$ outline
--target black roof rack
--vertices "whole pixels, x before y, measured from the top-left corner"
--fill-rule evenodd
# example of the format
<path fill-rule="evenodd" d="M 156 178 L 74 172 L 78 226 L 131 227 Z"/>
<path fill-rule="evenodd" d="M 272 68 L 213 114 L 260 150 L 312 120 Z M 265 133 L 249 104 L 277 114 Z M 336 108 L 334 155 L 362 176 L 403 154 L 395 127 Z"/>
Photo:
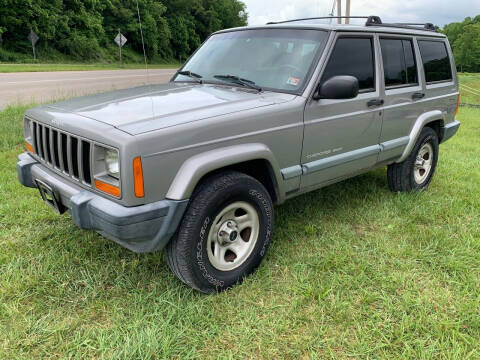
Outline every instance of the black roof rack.
<path fill-rule="evenodd" d="M 437 32 L 437 28 L 431 23 L 383 23 L 379 16 L 330 16 L 326 17 L 318 17 L 302 18 L 283 21 L 275 22 L 268 22 L 267 25 L 281 24 L 286 23 L 304 21 L 314 20 L 337 19 L 342 19 L 346 18 L 353 19 L 367 19 L 365 25 L 366 26 L 378 26 L 396 28 L 402 28 L 407 29 L 432 31 Z M 420 25 L 424 28 L 419 28 Z"/>
<path fill-rule="evenodd" d="M 431 23 L 383 23 L 380 18 L 381 17 L 375 16 L 369 16 L 365 24 L 365 26 L 377 26 L 397 28 L 411 29 L 431 31 L 437 32 L 437 28 Z M 419 29 L 419 25 L 423 27 L 423 29 Z"/>
<path fill-rule="evenodd" d="M 289 20 L 276 22 L 268 22 L 267 25 L 278 24 L 279 24 L 302 21 L 314 20 L 329 19 L 339 19 L 350 18 L 348 19 L 355 18 L 367 19 L 370 17 L 366 16 L 328 16 L 326 17 L 320 17 L 302 18 Z"/>

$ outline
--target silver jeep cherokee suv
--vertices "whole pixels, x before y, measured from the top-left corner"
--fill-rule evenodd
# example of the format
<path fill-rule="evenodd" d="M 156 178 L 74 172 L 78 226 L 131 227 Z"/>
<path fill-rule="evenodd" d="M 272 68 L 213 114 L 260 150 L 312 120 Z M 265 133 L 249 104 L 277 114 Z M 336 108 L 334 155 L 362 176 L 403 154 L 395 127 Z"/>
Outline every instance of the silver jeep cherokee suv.
<path fill-rule="evenodd" d="M 93 229 L 130 250 L 140 253 L 165 249 L 170 269 L 187 285 L 206 293 L 223 290 L 239 282 L 258 267 L 271 241 L 274 221 L 273 205 L 299 195 L 387 164 L 388 187 L 393 191 L 421 191 L 430 184 L 438 160 L 439 144 L 454 136 L 460 124 L 455 119 L 459 93 L 455 66 L 448 40 L 428 23 L 423 28 L 397 24 L 383 24 L 379 18 L 371 16 L 364 26 L 315 24 L 307 19 L 220 31 L 212 35 L 194 54 L 166 85 L 153 85 L 83 97 L 30 109 L 25 114 L 24 129 L 27 152 L 18 157 L 18 177 L 23 185 L 38 189 L 43 199 L 60 213 L 69 210 L 76 225 L 84 229 Z"/>

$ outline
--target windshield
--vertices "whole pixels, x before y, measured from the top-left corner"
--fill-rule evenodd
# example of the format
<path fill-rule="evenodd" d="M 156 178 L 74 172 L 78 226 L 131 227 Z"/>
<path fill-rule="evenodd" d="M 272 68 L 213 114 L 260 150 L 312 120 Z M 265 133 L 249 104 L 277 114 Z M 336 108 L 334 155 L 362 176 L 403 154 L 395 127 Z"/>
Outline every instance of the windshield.
<path fill-rule="evenodd" d="M 246 30 L 215 34 L 199 49 L 185 65 L 182 70 L 182 75 L 178 74 L 173 81 L 194 81 L 230 83 L 241 86 L 249 86 L 253 84 L 262 89 L 285 92 L 298 93 L 304 88 L 312 70 L 315 61 L 323 49 L 328 35 L 326 31 L 287 29 L 263 29 L 259 30 Z"/>

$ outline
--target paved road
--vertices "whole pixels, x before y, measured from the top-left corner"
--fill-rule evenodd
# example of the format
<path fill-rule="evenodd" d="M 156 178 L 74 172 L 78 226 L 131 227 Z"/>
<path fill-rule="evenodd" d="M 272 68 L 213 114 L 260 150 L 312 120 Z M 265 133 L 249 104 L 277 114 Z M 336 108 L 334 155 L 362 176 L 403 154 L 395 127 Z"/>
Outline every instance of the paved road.
<path fill-rule="evenodd" d="M 85 71 L 51 72 L 7 73 L 0 73 L 0 109 L 10 104 L 27 104 L 33 102 L 44 102 L 53 100 L 111 90 L 137 86 L 147 84 L 146 70 L 110 70 L 108 71 Z M 150 83 L 158 83 L 167 82 L 176 71 L 173 69 L 151 69 L 149 72 Z"/>

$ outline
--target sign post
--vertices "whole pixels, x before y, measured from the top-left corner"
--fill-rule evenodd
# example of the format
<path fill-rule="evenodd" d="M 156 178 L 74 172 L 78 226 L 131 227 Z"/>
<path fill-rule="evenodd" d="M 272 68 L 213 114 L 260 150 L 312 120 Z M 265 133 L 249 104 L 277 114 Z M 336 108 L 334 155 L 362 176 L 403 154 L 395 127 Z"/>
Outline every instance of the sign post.
<path fill-rule="evenodd" d="M 126 44 L 127 40 L 127 39 L 120 31 L 120 29 L 118 29 L 118 33 L 114 40 L 117 45 L 119 46 L 120 64 L 121 68 L 123 66 L 122 55 L 122 47 Z"/>
<path fill-rule="evenodd" d="M 33 51 L 34 60 L 36 60 L 36 55 L 35 46 L 39 39 L 39 38 L 36 33 L 32 30 L 28 36 L 28 40 L 31 42 Z"/>

